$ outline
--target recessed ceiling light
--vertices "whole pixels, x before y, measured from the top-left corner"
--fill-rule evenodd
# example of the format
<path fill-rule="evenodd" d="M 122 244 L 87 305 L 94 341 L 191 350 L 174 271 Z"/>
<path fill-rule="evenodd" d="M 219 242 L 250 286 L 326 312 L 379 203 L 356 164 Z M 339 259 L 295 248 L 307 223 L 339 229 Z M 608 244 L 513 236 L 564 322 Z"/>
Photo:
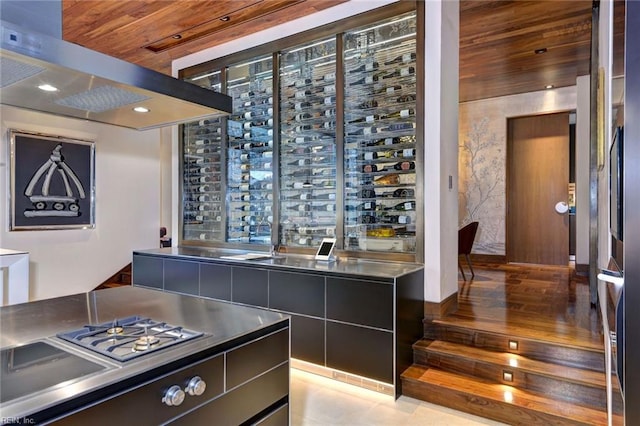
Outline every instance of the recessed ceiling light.
<path fill-rule="evenodd" d="M 537 54 L 542 54 L 547 52 L 547 48 L 540 48 L 542 49 L 537 49 L 534 51 L 536 55 Z"/>
<path fill-rule="evenodd" d="M 173 35 L 172 38 L 175 39 L 180 39 L 183 37 L 179 34 L 175 34 L 177 35 Z"/>
<path fill-rule="evenodd" d="M 547 89 L 551 89 L 555 87 L 552 85 L 546 85 L 545 88 Z"/>
<path fill-rule="evenodd" d="M 226 22 L 230 20 L 230 17 L 229 16 L 225 16 L 220 18 L 221 21 Z"/>
<path fill-rule="evenodd" d="M 148 108 L 141 106 L 136 106 L 138 107 L 134 107 L 133 110 L 140 113 L 146 113 L 150 111 Z"/>
<path fill-rule="evenodd" d="M 38 86 L 39 89 L 44 91 L 53 92 L 58 91 L 58 89 L 56 87 L 49 84 L 43 84 Z"/>

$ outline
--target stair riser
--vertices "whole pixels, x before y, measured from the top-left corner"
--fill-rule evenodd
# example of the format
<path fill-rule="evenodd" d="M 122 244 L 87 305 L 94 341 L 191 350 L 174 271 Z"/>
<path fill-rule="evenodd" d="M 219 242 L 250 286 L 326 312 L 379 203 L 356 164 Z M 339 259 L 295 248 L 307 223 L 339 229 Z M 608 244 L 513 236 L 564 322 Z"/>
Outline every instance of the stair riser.
<path fill-rule="evenodd" d="M 605 425 L 605 423 L 584 423 L 576 422 L 547 413 L 533 410 L 506 402 L 487 399 L 463 391 L 455 390 L 433 384 L 403 378 L 402 383 L 403 395 L 444 406 L 461 411 L 513 425 L 533 426 L 538 425 L 584 425 L 595 426 L 599 424 Z"/>
<path fill-rule="evenodd" d="M 579 405 L 601 410 L 606 410 L 606 389 L 602 387 L 596 387 L 567 381 L 563 379 L 529 372 L 523 372 L 516 368 L 503 366 L 452 355 L 419 351 L 424 355 L 415 355 L 416 362 L 426 366 L 433 367 L 450 372 L 473 377 L 477 377 L 535 392 Z M 511 382 L 503 380 L 504 371 L 511 373 L 513 379 Z"/>
<path fill-rule="evenodd" d="M 587 369 L 600 372 L 604 372 L 604 353 L 557 345 L 551 342 L 541 342 L 515 336 L 510 338 L 500 334 L 443 325 L 434 323 L 430 325 L 425 324 L 425 339 L 442 340 L 494 351 L 515 353 L 533 359 L 573 367 Z M 509 340 L 515 340 L 518 344 L 518 350 L 509 350 Z"/>

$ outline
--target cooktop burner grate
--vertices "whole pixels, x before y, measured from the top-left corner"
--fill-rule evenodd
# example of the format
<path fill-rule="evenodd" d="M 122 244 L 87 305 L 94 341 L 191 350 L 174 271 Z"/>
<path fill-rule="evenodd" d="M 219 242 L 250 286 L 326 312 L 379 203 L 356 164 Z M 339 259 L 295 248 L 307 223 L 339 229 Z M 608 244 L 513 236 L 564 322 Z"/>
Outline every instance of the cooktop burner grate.
<path fill-rule="evenodd" d="M 111 322 L 94 325 L 85 325 L 84 328 L 56 334 L 60 338 L 93 351 L 107 356 L 118 361 L 125 361 L 182 343 L 189 340 L 202 336 L 202 332 L 194 331 L 148 318 L 137 316 L 125 317 L 127 318 L 116 319 Z"/>

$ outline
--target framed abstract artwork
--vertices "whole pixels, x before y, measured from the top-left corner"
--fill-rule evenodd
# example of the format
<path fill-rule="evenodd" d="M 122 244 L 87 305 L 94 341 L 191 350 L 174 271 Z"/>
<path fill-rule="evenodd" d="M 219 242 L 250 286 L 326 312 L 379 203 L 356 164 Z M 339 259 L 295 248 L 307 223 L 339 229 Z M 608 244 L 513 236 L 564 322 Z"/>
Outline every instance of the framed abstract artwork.
<path fill-rule="evenodd" d="M 10 231 L 28 230 L 95 228 L 95 184 L 94 180 L 95 142 L 50 135 L 33 133 L 10 129 L 10 183 Z"/>

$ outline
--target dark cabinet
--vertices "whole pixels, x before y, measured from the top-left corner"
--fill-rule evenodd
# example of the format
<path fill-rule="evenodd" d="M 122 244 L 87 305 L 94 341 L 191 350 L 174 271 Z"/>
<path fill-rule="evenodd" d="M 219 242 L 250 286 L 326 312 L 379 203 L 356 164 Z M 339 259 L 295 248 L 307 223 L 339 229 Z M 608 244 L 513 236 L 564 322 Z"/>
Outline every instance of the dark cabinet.
<path fill-rule="evenodd" d="M 233 263 L 212 259 L 209 252 L 199 262 L 190 249 L 190 257 L 134 254 L 134 284 L 157 287 L 169 291 L 191 294 L 274 310 L 291 316 L 290 333 L 290 352 L 292 357 L 298 360 L 347 373 L 345 380 L 352 381 L 348 374 L 370 379 L 392 385 L 377 389 L 386 393 L 394 391 L 398 396 L 400 391 L 396 377 L 413 362 L 412 344 L 422 337 L 423 301 L 423 270 L 419 268 L 393 278 L 387 277 L 364 276 L 357 273 L 340 275 L 315 269 L 306 270 L 246 263 Z M 227 362 L 238 366 L 238 370 L 231 370 L 229 379 L 235 387 L 244 381 L 242 374 L 254 374 L 252 367 L 262 368 L 255 361 L 243 363 L 240 350 Z M 268 357 L 270 349 L 264 348 L 264 359 Z"/>
<path fill-rule="evenodd" d="M 323 317 L 325 309 L 325 278 L 319 275 L 305 274 L 274 271 L 269 271 L 269 308 L 285 311 L 291 313 L 295 313 L 319 317 Z"/>
<path fill-rule="evenodd" d="M 351 325 L 326 321 L 326 366 L 332 368 L 388 383 L 394 383 L 394 333 Z"/>
<path fill-rule="evenodd" d="M 199 295 L 199 265 L 197 262 L 169 259 L 164 259 L 164 290 L 174 292 L 192 295 Z"/>
<path fill-rule="evenodd" d="M 207 263 L 200 263 L 200 296 L 222 300 L 231 301 L 232 287 L 232 269 L 230 266 Z"/>
<path fill-rule="evenodd" d="M 268 307 L 268 271 L 263 269 L 239 267 L 234 267 L 232 273 L 232 301 L 239 303 L 262 307 Z"/>
<path fill-rule="evenodd" d="M 132 265 L 132 283 L 135 285 L 163 289 L 163 278 L 164 274 L 163 265 L 163 258 L 157 257 L 138 255 L 134 255 Z"/>
<path fill-rule="evenodd" d="M 327 319 L 336 320 L 389 330 L 393 330 L 394 308 L 394 288 L 392 284 L 350 279 L 327 277 Z"/>
<path fill-rule="evenodd" d="M 291 315 L 291 357 L 320 365 L 325 365 L 325 320 L 300 316 L 296 315 Z"/>

